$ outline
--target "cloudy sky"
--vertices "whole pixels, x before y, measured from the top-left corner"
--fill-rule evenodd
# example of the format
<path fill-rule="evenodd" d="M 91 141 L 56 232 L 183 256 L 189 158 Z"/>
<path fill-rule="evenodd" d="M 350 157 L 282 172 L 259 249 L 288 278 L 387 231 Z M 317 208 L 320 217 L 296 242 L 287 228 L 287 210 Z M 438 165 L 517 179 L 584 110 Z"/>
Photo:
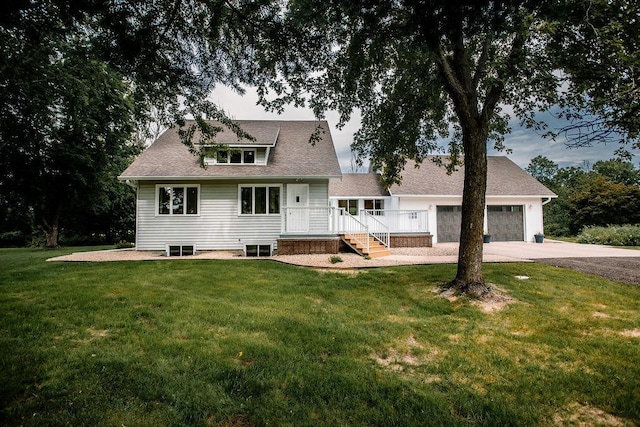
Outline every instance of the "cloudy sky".
<path fill-rule="evenodd" d="M 543 138 L 534 131 L 520 127 L 516 121 L 512 124 L 512 133 L 506 136 L 505 145 L 513 152 L 507 156 L 524 169 L 532 158 L 538 155 L 543 155 L 557 163 L 562 167 L 571 166 L 581 166 L 585 162 L 593 163 L 598 160 L 606 160 L 614 157 L 614 151 L 619 147 L 615 144 L 600 144 L 590 147 L 568 149 L 562 141 L 554 142 Z M 282 115 L 265 112 L 263 108 L 256 105 L 258 95 L 251 89 L 247 89 L 246 95 L 240 96 L 227 87 L 218 87 L 210 98 L 224 109 L 231 118 L 242 120 L 314 120 L 314 116 L 311 110 L 291 107 L 287 107 Z M 354 117 L 343 129 L 337 130 L 338 114 L 330 111 L 327 115 L 337 153 L 343 172 L 351 172 L 351 158 L 350 145 L 354 134 L 360 126 L 359 117 Z M 635 150 L 634 164 L 638 164 L 639 151 Z M 489 155 L 507 155 L 490 149 Z M 553 117 L 549 114 L 549 123 L 553 123 Z"/>

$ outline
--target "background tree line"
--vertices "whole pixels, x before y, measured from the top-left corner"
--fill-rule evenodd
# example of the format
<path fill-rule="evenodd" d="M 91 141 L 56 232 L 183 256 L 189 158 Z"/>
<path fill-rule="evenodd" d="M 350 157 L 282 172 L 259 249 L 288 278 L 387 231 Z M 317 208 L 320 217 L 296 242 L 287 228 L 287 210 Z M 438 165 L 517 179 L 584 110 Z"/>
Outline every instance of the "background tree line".
<path fill-rule="evenodd" d="M 134 191 L 116 178 L 140 151 L 151 126 L 181 124 L 188 115 L 203 123 L 205 118 L 230 123 L 223 111 L 206 98 L 217 84 L 224 84 L 242 92 L 240 82 L 250 84 L 254 70 L 251 52 L 247 50 L 252 29 L 247 27 L 247 22 L 264 22 L 261 31 L 269 31 L 271 1 L 250 2 L 241 6 L 230 2 L 204 1 L 144 0 L 132 2 L 56 0 L 35 1 L 11 0 L 3 3 L 0 15 L 0 179 L 0 243 L 18 245 L 33 242 L 54 248 L 60 243 L 106 243 L 133 238 L 135 207 Z M 203 126 L 206 135 L 216 131 Z"/>
<path fill-rule="evenodd" d="M 581 167 L 572 166 L 561 168 L 556 163 L 544 156 L 538 156 L 533 158 L 526 169 L 529 173 L 557 194 L 559 197 L 544 206 L 545 230 L 546 234 L 556 236 L 575 236 L 587 226 L 601 226 L 635 224 L 640 224 L 640 171 L 630 160 L 623 158 L 616 158 L 604 161 L 597 161 L 593 165 L 585 164 Z"/>

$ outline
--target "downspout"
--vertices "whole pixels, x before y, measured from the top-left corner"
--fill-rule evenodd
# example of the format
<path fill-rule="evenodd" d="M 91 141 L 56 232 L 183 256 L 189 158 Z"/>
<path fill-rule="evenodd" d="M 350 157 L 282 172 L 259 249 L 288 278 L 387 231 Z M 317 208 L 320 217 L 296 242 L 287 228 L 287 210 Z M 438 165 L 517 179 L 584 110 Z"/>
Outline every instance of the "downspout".
<path fill-rule="evenodd" d="M 136 181 L 135 187 L 136 193 L 136 199 L 135 220 L 135 250 L 138 250 L 139 228 L 139 196 L 140 188 L 139 181 Z"/>
<path fill-rule="evenodd" d="M 552 197 L 548 197 L 545 199 L 547 200 L 542 202 L 542 206 L 546 205 L 548 203 L 552 200 Z"/>

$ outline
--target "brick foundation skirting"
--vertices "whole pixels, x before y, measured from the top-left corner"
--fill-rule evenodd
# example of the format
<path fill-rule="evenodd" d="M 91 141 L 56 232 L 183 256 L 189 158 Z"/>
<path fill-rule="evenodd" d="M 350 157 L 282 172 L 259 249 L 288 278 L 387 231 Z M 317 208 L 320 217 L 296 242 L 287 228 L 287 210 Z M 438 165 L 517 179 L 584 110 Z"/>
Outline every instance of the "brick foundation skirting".
<path fill-rule="evenodd" d="M 307 238 L 302 237 L 284 238 L 277 239 L 277 255 L 321 254 L 334 254 L 351 250 L 339 237 L 328 237 L 324 238 L 320 237 Z M 433 236 L 430 234 L 393 234 L 390 236 L 391 244 L 391 248 L 402 247 L 432 247 L 432 240 Z"/>
<path fill-rule="evenodd" d="M 339 252 L 341 241 L 341 239 L 337 237 L 328 237 L 326 238 L 287 238 L 277 239 L 277 251 L 278 255 L 320 254 L 335 254 Z"/>
<path fill-rule="evenodd" d="M 433 236 L 430 234 L 390 234 L 390 244 L 391 248 L 406 247 L 432 247 L 432 242 Z"/>

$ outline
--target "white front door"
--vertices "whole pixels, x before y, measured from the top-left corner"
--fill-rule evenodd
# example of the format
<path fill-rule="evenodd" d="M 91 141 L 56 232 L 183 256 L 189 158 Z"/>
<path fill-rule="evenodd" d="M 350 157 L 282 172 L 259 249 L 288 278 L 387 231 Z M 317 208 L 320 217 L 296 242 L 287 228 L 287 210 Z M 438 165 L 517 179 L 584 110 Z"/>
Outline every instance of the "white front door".
<path fill-rule="evenodd" d="M 309 232 L 309 184 L 287 184 L 287 221 L 286 232 Z"/>

